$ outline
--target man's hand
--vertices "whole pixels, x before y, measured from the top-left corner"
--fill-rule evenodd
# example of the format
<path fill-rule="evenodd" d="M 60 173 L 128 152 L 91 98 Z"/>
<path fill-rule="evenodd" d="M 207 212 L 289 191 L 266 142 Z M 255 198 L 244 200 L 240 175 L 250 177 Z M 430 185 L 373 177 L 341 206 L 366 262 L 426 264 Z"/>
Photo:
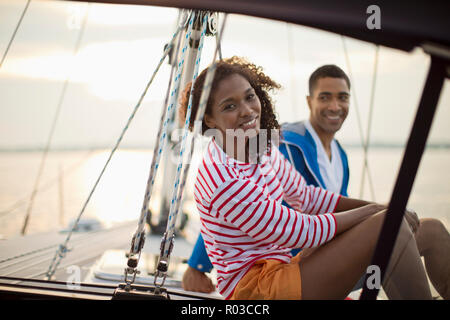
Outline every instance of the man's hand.
<path fill-rule="evenodd" d="M 415 211 L 407 208 L 405 212 L 405 218 L 411 228 L 411 229 L 414 234 L 418 230 L 420 223 L 420 221 Z"/>
<path fill-rule="evenodd" d="M 215 287 L 210 278 L 206 274 L 191 267 L 188 267 L 185 272 L 183 276 L 182 282 L 182 286 L 184 290 L 191 291 L 206 293 L 210 293 L 215 291 Z"/>

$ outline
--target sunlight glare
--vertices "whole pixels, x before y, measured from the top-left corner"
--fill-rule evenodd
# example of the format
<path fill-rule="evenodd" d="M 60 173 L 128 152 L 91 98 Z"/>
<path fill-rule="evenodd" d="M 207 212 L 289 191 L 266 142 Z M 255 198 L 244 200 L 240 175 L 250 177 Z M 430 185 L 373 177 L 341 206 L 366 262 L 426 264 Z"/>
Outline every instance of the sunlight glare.
<path fill-rule="evenodd" d="M 106 223 L 112 223 L 123 222 L 137 219 L 140 216 L 142 205 L 152 153 L 148 152 L 125 150 L 119 150 L 113 157 L 93 195 L 87 213 L 89 216 L 93 216 Z M 82 188 L 86 194 L 91 189 L 95 181 L 99 175 L 109 155 L 109 151 L 102 151 L 91 158 L 86 164 L 84 168 L 84 176 Z M 156 200 L 159 198 L 157 190 L 152 197 Z M 158 205 L 152 200 L 153 206 Z M 155 184 L 155 191 L 159 187 Z"/>
<path fill-rule="evenodd" d="M 131 5 L 111 5 L 97 4 L 93 6 L 89 15 L 89 19 L 90 23 L 101 25 L 111 25 L 115 26 L 120 25 L 124 26 L 127 25 L 146 25 L 167 24 L 171 25 L 175 23 L 178 13 L 178 9 L 172 8 L 139 6 Z"/>

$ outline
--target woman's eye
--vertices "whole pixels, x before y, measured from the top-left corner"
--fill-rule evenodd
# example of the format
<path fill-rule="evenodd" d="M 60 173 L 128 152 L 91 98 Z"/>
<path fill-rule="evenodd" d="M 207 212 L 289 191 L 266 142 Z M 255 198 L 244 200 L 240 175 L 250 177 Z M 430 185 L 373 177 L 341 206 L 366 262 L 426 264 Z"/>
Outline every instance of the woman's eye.
<path fill-rule="evenodd" d="M 255 94 L 250 94 L 247 96 L 247 100 L 253 100 L 255 98 Z"/>
<path fill-rule="evenodd" d="M 230 110 L 234 108 L 236 106 L 233 104 L 228 104 L 224 106 L 223 110 Z"/>

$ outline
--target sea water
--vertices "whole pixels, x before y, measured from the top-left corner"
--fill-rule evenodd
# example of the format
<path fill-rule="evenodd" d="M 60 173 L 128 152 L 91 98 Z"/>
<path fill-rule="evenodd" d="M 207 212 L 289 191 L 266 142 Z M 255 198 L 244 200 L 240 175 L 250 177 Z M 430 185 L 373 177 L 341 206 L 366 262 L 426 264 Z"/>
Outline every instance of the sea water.
<path fill-rule="evenodd" d="M 36 185 L 36 180 L 43 154 L 41 151 L 0 152 L 0 234 L 4 238 L 20 235 L 25 215 L 29 212 L 28 234 L 66 228 L 70 221 L 80 213 L 109 155 L 109 150 L 97 150 L 53 151 L 48 154 L 38 183 L 36 194 L 30 206 L 31 195 Z M 140 214 L 152 156 L 152 150 L 119 149 L 112 159 L 83 213 L 83 217 L 97 219 L 106 226 L 137 219 Z M 407 206 L 416 211 L 420 217 L 433 217 L 441 220 L 450 231 L 450 149 L 427 149 L 422 159 Z M 364 153 L 362 148 L 349 148 L 347 150 L 350 168 L 349 196 L 385 203 L 389 202 L 403 154 L 403 148 L 371 148 L 367 155 L 369 171 L 363 171 Z M 183 207 L 190 217 L 190 226 L 193 231 L 191 237 L 195 239 L 199 223 L 192 194 L 197 159 L 194 159 L 186 185 Z M 156 180 L 150 206 L 156 214 L 153 219 L 158 219 L 157 215 L 164 194 L 171 197 L 171 190 L 162 191 L 163 178 L 168 179 L 162 167 Z M 165 184 L 171 189 L 173 184 L 169 182 Z M 361 187 L 363 173 L 365 177 Z"/>

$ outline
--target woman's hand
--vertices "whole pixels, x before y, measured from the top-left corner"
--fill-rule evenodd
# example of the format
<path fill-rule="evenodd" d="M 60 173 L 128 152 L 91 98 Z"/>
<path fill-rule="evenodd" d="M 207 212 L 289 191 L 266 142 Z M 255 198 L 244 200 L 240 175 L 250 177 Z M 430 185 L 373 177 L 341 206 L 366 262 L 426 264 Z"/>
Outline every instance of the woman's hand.
<path fill-rule="evenodd" d="M 210 278 L 206 274 L 191 267 L 188 267 L 185 272 L 183 276 L 182 282 L 182 286 L 184 290 L 191 291 L 206 293 L 210 293 L 215 291 L 215 287 Z"/>

